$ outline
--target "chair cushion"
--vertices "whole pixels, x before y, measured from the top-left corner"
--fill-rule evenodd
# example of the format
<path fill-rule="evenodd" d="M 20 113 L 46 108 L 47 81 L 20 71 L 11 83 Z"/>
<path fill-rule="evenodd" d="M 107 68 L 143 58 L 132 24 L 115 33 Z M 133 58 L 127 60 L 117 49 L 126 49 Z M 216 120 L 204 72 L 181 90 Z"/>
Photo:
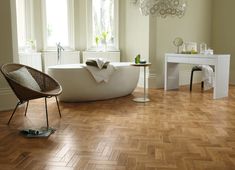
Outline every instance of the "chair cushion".
<path fill-rule="evenodd" d="M 22 67 L 20 69 L 13 71 L 9 73 L 8 72 L 9 77 L 16 81 L 17 82 L 21 85 L 25 87 L 29 88 L 36 91 L 41 91 L 41 89 L 38 84 L 27 69 L 28 68 Z"/>

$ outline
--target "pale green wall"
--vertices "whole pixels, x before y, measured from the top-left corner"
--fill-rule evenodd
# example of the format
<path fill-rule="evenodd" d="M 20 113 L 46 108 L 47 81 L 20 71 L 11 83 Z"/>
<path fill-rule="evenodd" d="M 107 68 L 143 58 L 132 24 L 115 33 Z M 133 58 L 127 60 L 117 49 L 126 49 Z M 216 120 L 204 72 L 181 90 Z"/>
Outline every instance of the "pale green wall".
<path fill-rule="evenodd" d="M 235 18 L 234 20 L 235 14 L 235 9 L 234 11 L 235 5 L 235 1 L 233 0 L 213 0 L 213 18 L 212 41 L 213 49 L 214 47 L 216 53 L 231 54 L 230 67 L 230 82 L 235 85 L 235 58 L 234 60 L 235 52 Z"/>
<path fill-rule="evenodd" d="M 150 57 L 154 59 L 154 65 L 150 68 L 155 70 L 154 71 L 157 75 L 157 87 L 163 87 L 164 61 L 164 54 L 167 52 L 176 52 L 176 49 L 173 44 L 173 40 L 177 37 L 182 37 L 184 41 L 191 41 L 199 43 L 204 42 L 211 46 L 211 11 L 212 0 L 188 0 L 187 2 L 188 6 L 185 15 L 180 19 L 176 17 L 161 18 L 159 17 L 155 18 L 155 33 L 153 33 L 156 39 L 155 50 L 156 48 L 156 55 Z M 181 66 L 180 73 L 180 84 L 189 84 L 190 68 L 192 67 L 186 66 Z"/>
<path fill-rule="evenodd" d="M 8 62 L 12 62 L 13 60 L 13 52 L 12 41 L 11 22 L 11 15 L 10 4 L 10 0 L 1 0 L 0 3 L 0 18 L 1 22 L 0 31 L 0 65 L 1 65 Z M 0 88 L 4 88 L 7 87 L 6 81 L 3 78 L 1 74 L 0 77 Z"/>
<path fill-rule="evenodd" d="M 125 20 L 121 22 L 121 23 L 124 28 L 124 30 L 120 30 L 120 35 L 121 43 L 125 43 L 124 49 L 121 49 L 122 55 L 122 61 L 134 61 L 134 57 L 138 54 L 141 54 L 142 59 L 144 59 L 148 60 L 149 58 L 149 17 L 143 16 L 141 15 L 139 10 L 138 7 L 130 3 L 130 1 L 124 0 L 123 0 L 125 3 L 122 2 L 123 4 L 120 9 L 120 14 L 126 14 L 121 18 Z"/>

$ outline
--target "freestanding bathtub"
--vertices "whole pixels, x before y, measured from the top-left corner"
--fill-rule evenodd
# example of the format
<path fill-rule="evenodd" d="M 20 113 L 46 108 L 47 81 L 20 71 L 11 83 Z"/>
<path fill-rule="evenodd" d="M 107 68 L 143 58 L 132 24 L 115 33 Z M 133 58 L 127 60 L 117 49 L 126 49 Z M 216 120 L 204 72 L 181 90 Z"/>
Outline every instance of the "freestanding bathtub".
<path fill-rule="evenodd" d="M 110 63 L 115 66 L 116 70 L 111 76 L 108 82 L 106 84 L 105 82 L 97 83 L 89 71 L 86 69 L 84 64 L 76 64 L 60 65 L 52 66 L 48 68 L 48 73 L 53 77 L 62 85 L 63 91 L 59 98 L 60 101 L 69 102 L 76 102 L 89 101 L 102 100 L 114 98 L 124 96 L 132 93 L 136 87 L 138 82 L 139 76 L 139 67 L 130 66 L 132 63 L 122 62 L 120 63 Z"/>

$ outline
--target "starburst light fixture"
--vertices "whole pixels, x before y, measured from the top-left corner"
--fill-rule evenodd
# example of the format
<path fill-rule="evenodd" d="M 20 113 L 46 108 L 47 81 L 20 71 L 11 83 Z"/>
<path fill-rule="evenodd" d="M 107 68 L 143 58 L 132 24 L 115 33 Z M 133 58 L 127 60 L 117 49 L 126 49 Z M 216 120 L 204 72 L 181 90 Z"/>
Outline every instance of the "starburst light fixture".
<path fill-rule="evenodd" d="M 186 10 L 186 5 L 187 7 L 185 0 L 131 0 L 132 2 L 133 3 L 138 5 L 141 12 L 143 16 L 154 15 L 160 16 L 164 18 L 165 18 L 168 16 L 176 16 L 180 18 L 184 15 Z"/>

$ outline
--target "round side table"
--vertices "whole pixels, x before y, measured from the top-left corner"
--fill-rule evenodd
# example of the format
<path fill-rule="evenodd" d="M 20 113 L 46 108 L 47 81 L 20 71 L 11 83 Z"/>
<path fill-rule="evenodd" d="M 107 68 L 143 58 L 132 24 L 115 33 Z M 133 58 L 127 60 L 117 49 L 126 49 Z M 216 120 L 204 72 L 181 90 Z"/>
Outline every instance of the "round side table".
<path fill-rule="evenodd" d="M 150 66 L 151 64 L 152 63 L 135 64 L 135 63 L 130 65 L 133 65 L 131 66 L 144 67 L 144 97 L 138 98 L 134 98 L 133 101 L 143 103 L 151 101 L 150 100 L 147 95 L 146 92 L 146 67 Z"/>

